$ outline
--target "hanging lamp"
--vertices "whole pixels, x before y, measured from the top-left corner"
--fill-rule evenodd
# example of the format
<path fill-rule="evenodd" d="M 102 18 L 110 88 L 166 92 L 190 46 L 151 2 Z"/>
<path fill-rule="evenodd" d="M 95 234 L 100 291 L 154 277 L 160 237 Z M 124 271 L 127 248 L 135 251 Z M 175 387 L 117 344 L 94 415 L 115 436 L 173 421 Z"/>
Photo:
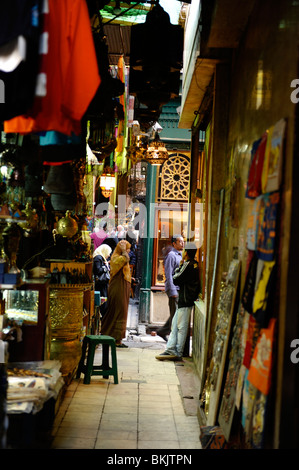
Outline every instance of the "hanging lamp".
<path fill-rule="evenodd" d="M 126 148 L 127 153 L 126 154 L 127 158 L 132 161 L 133 165 L 145 158 L 145 153 L 146 155 L 147 148 L 142 141 L 141 136 L 137 135 L 135 139 L 135 141 L 131 146 Z"/>
<path fill-rule="evenodd" d="M 108 167 L 104 169 L 103 173 L 100 178 L 100 186 L 102 193 L 105 198 L 109 198 L 111 195 L 116 185 L 115 178 L 115 174 L 112 169 Z"/>
<path fill-rule="evenodd" d="M 153 165 L 162 165 L 169 157 L 168 151 L 167 150 L 163 143 L 160 139 L 158 134 L 156 131 L 155 138 L 151 143 L 150 142 L 144 158 L 147 162 Z"/>

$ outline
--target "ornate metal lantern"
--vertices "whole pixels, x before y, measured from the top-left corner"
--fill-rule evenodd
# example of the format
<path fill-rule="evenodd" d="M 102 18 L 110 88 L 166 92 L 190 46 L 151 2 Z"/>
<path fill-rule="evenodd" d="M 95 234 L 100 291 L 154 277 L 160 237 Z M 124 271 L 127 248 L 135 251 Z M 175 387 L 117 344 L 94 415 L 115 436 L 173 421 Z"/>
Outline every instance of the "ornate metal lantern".
<path fill-rule="evenodd" d="M 109 198 L 111 196 L 112 192 L 115 187 L 116 183 L 115 182 L 115 174 L 114 174 L 112 169 L 110 168 L 106 168 L 100 178 L 100 187 L 102 191 L 102 193 L 105 198 Z"/>
<path fill-rule="evenodd" d="M 169 157 L 169 156 L 168 152 L 163 143 L 159 138 L 158 134 L 156 132 L 155 140 L 150 143 L 146 152 L 145 157 L 144 157 L 146 161 L 153 165 L 162 165 Z"/>

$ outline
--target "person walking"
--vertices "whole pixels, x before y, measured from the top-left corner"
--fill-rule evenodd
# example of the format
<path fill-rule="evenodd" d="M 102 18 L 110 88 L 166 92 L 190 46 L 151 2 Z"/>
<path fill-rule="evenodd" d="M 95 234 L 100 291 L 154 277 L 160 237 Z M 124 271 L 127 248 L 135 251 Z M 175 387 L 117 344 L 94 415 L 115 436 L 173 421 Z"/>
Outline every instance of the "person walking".
<path fill-rule="evenodd" d="M 157 335 L 158 335 L 167 342 L 167 335 L 169 335 L 171 330 L 171 323 L 178 305 L 178 292 L 179 288 L 173 284 L 173 276 L 175 269 L 179 266 L 182 259 L 182 251 L 184 247 L 184 238 L 180 235 L 174 235 L 172 238 L 172 246 L 170 250 L 167 254 L 164 261 L 165 275 L 165 290 L 168 297 L 169 313 L 169 317 L 163 326 L 156 331 Z"/>
<path fill-rule="evenodd" d="M 199 270 L 198 262 L 195 259 L 197 250 L 196 245 L 190 243 L 189 247 L 184 250 L 182 263 L 175 271 L 173 278 L 174 284 L 180 286 L 178 302 L 178 307 L 173 318 L 171 328 L 171 332 L 167 342 L 165 351 L 155 358 L 159 360 L 181 360 L 188 332 L 190 317 L 194 302 L 197 298 L 200 291 Z"/>
<path fill-rule="evenodd" d="M 116 347 L 128 347 L 122 343 L 122 339 L 125 338 L 126 330 L 128 309 L 131 287 L 131 276 L 129 262 L 130 243 L 125 240 L 121 240 L 117 245 L 111 257 L 110 264 L 110 278 L 108 290 L 107 312 L 102 321 L 101 334 L 111 336 L 116 339 Z"/>
<path fill-rule="evenodd" d="M 108 260 L 112 251 L 111 247 L 105 244 L 102 244 L 94 251 L 93 256 L 93 273 L 95 285 L 95 291 L 100 291 L 101 297 L 107 298 L 108 292 L 108 286 L 110 278 L 110 268 Z M 100 306 L 101 317 L 102 315 L 102 319 L 106 313 L 107 309 L 107 300 Z"/>
<path fill-rule="evenodd" d="M 101 221 L 100 224 L 99 228 L 95 227 L 94 232 L 93 231 L 90 235 L 90 237 L 93 242 L 94 249 L 97 249 L 105 240 L 108 236 L 107 229 L 107 222 L 105 221 Z"/>

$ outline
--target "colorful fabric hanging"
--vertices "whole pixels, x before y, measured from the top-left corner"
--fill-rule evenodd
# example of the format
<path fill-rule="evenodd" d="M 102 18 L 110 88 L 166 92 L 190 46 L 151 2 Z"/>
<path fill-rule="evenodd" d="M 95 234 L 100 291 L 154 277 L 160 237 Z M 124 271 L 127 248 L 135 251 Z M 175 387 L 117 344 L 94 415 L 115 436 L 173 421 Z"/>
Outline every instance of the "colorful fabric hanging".
<path fill-rule="evenodd" d="M 269 136 L 269 141 L 266 152 L 266 157 L 264 161 L 263 176 L 263 183 L 262 187 L 263 193 L 278 191 L 280 188 L 282 177 L 283 149 L 284 138 L 286 126 L 286 119 L 281 119 L 272 127 Z"/>
<path fill-rule="evenodd" d="M 8 133 L 18 133 L 22 134 L 54 130 L 70 136 L 73 131 L 77 136 L 81 131 L 81 120 L 89 105 L 101 81 L 98 70 L 97 62 L 87 6 L 85 0 L 49 0 L 49 16 L 48 20 L 49 46 L 47 57 L 47 94 L 40 99 L 40 111 L 34 116 L 20 116 L 4 122 L 4 131 Z"/>
<path fill-rule="evenodd" d="M 251 384 L 259 390 L 265 395 L 268 395 L 270 388 L 271 382 L 271 378 L 273 354 L 273 345 L 275 337 L 275 331 L 276 319 L 272 318 L 269 323 L 269 327 L 261 329 L 260 335 L 258 340 L 250 366 L 248 375 L 248 379 Z"/>
<path fill-rule="evenodd" d="M 249 201 L 250 206 L 249 207 L 249 212 L 247 230 L 247 250 L 256 250 L 257 248 L 258 233 L 260 218 L 259 220 L 260 211 L 264 195 L 261 195 L 252 200 Z"/>
<path fill-rule="evenodd" d="M 277 212 L 278 212 L 280 196 L 278 192 L 275 193 L 264 195 L 260 211 L 260 219 L 261 223 L 259 224 L 258 233 L 257 249 L 259 258 L 265 261 L 270 261 L 274 260 L 275 252 L 275 245 L 277 226 Z"/>
<path fill-rule="evenodd" d="M 39 46 L 40 23 L 39 6 L 38 0 L 14 0 L 11 2 L 2 2 L 0 9 L 0 79 L 4 87 L 4 101 L 0 107 L 0 120 L 3 121 L 9 119 L 26 112 L 32 105 L 34 99 L 36 78 L 38 70 L 39 58 L 38 50 Z"/>
<path fill-rule="evenodd" d="M 122 105 L 124 113 L 124 119 L 119 119 L 119 124 L 117 130 L 117 146 L 115 152 L 116 168 L 118 172 L 124 172 L 127 170 L 127 166 L 126 149 L 128 136 L 127 127 L 127 89 L 126 76 L 125 63 L 122 55 L 118 62 L 118 76 L 121 81 L 125 84 L 125 89 L 124 94 L 119 97 L 120 104 Z"/>
<path fill-rule="evenodd" d="M 256 150 L 254 151 L 256 144 L 253 147 L 253 152 L 254 152 L 249 171 L 246 196 L 249 198 L 255 198 L 260 195 L 262 191 L 261 180 L 263 168 L 265 152 L 267 141 L 268 134 L 266 131 L 258 143 Z"/>
<path fill-rule="evenodd" d="M 270 262 L 258 260 L 258 264 L 261 264 L 262 269 L 261 270 L 260 275 L 257 275 L 256 284 L 256 288 L 254 294 L 252 305 L 252 312 L 254 317 L 262 327 L 267 326 L 269 320 L 269 316 L 273 313 L 273 302 L 275 294 L 274 290 L 275 282 L 275 261 Z"/>

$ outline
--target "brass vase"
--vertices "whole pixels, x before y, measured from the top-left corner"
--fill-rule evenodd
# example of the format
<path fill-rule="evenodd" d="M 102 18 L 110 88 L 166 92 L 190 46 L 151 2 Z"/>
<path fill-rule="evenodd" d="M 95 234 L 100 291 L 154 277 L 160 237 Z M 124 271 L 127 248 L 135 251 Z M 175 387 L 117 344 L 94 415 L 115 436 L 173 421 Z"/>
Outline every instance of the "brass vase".
<path fill-rule="evenodd" d="M 62 363 L 61 372 L 66 382 L 70 381 L 78 365 L 81 355 L 81 345 L 80 340 L 82 328 L 83 314 L 83 300 L 84 290 L 77 288 L 65 287 L 63 288 L 56 288 L 50 289 L 50 301 L 49 305 L 51 320 L 51 345 L 50 358 L 53 360 L 58 360 Z"/>

